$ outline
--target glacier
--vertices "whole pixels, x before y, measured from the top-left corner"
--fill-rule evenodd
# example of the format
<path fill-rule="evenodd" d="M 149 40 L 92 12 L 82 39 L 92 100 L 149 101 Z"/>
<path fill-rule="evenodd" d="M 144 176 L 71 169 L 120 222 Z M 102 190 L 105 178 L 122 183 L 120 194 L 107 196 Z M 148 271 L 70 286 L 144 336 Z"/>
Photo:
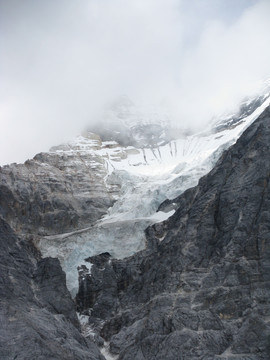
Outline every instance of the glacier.
<path fill-rule="evenodd" d="M 77 294 L 78 286 L 78 269 L 83 264 L 90 273 L 91 266 L 85 259 L 103 252 L 108 252 L 115 258 L 121 259 L 129 256 L 145 248 L 145 229 L 152 224 L 163 221 L 175 213 L 173 208 L 166 212 L 158 211 L 159 205 L 167 199 L 173 199 L 189 188 L 197 185 L 199 179 L 211 170 L 224 150 L 234 144 L 247 127 L 257 118 L 270 103 L 269 92 L 264 97 L 261 105 L 238 122 L 227 126 L 221 126 L 218 131 L 212 131 L 213 125 L 202 132 L 195 134 L 182 136 L 178 139 L 164 140 L 150 147 L 143 147 L 131 145 L 125 147 L 114 140 L 103 140 L 93 132 L 88 132 L 63 145 L 51 149 L 52 153 L 69 155 L 75 152 L 82 155 L 88 159 L 86 166 L 96 169 L 107 186 L 113 194 L 115 202 L 104 216 L 89 226 L 73 232 L 44 236 L 39 240 L 39 247 L 43 256 L 58 257 L 66 274 L 67 286 L 73 297 Z M 125 111 L 121 116 L 125 119 L 130 115 Z M 132 116 L 132 124 L 134 124 L 134 116 Z"/>

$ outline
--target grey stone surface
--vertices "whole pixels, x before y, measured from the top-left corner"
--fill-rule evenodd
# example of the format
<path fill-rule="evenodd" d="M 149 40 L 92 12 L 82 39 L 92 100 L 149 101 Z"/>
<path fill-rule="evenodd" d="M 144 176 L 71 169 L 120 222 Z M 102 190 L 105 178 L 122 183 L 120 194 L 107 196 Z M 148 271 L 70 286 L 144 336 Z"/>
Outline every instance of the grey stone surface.
<path fill-rule="evenodd" d="M 82 311 L 92 308 L 90 321 L 104 339 L 110 342 L 110 351 L 119 356 L 119 360 L 189 359 L 257 360 L 270 358 L 270 195 L 269 187 L 270 173 L 270 108 L 268 107 L 256 121 L 243 134 L 236 144 L 224 153 L 212 171 L 200 180 L 199 184 L 172 201 L 177 207 L 175 214 L 162 224 L 155 225 L 147 229 L 148 248 L 124 260 L 108 259 L 103 268 L 93 265 L 92 274 L 81 277 L 77 300 L 78 308 Z M 163 206 L 171 206 L 168 200 Z"/>
<path fill-rule="evenodd" d="M 76 230 L 91 225 L 104 214 L 114 201 L 109 189 L 104 182 L 104 178 L 107 173 L 102 157 L 93 155 L 75 149 L 65 152 L 43 153 L 36 155 L 34 159 L 27 161 L 23 164 L 14 164 L 3 166 L 0 170 L 0 215 L 19 233 L 32 234 L 32 236 L 57 234 Z M 93 162 L 95 165 L 90 166 Z"/>
<path fill-rule="evenodd" d="M 54 359 L 69 360 L 79 359 L 104 360 L 95 344 L 87 340 L 81 335 L 73 301 L 68 293 L 65 283 L 65 276 L 57 259 L 47 258 L 41 260 L 32 244 L 17 237 L 8 224 L 0 218 L 0 329 L 0 359 L 7 360 L 15 359 L 28 360 Z"/>

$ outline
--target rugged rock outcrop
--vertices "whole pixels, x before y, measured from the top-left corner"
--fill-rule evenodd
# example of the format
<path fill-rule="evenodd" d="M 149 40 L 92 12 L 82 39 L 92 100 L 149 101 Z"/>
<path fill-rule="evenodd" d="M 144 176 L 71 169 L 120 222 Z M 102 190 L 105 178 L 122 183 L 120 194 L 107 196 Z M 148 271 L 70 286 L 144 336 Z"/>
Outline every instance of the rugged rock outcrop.
<path fill-rule="evenodd" d="M 104 360 L 96 345 L 83 337 L 79 330 L 79 325 L 73 302 L 65 284 L 65 275 L 61 268 L 58 260 L 50 258 L 40 259 L 36 250 L 29 242 L 17 237 L 8 224 L 0 218 L 0 296 L 1 300 L 0 313 L 0 358 L 4 360 L 19 359 L 23 360 L 28 359 L 59 359 L 72 360 L 77 359 Z"/>
<path fill-rule="evenodd" d="M 102 257 L 101 261 L 87 259 L 93 263 L 90 275 L 83 273 L 80 279 L 80 288 L 77 297 L 78 308 L 82 312 L 88 312 L 91 307 L 90 325 L 106 340 L 110 342 L 110 352 L 119 356 L 118 360 L 187 359 L 208 359 L 253 360 L 270 358 L 270 169 L 270 107 L 245 131 L 236 144 L 224 153 L 212 171 L 200 180 L 198 186 L 190 189 L 172 202 L 168 201 L 162 205 L 163 209 L 172 205 L 177 208 L 175 214 L 163 223 L 147 228 L 148 248 L 127 259 L 118 260 Z"/>
<path fill-rule="evenodd" d="M 107 174 L 103 157 L 83 151 L 78 151 L 70 146 L 69 151 L 43 153 L 36 155 L 34 159 L 26 161 L 25 164 L 11 164 L 0 168 L 0 190 L 1 194 L 0 201 L 0 215 L 19 233 L 39 235 L 48 235 L 62 233 L 89 226 L 102 216 L 114 202 L 111 191 L 105 184 L 104 179 Z"/>

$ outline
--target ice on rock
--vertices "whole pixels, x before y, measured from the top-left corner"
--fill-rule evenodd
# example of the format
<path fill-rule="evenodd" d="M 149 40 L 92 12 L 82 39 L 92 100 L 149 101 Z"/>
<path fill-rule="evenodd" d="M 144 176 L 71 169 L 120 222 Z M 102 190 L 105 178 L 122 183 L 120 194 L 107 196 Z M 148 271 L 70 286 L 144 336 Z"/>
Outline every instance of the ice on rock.
<path fill-rule="evenodd" d="M 54 148 L 53 151 L 67 153 L 77 151 L 87 153 L 92 160 L 88 162 L 88 166 L 102 169 L 101 176 L 105 177 L 107 186 L 114 192 L 116 201 L 105 216 L 90 227 L 70 233 L 44 237 L 40 242 L 40 249 L 44 256 L 53 256 L 58 257 L 67 276 L 67 285 L 72 295 L 76 295 L 78 284 L 78 278 L 77 267 L 83 264 L 91 271 L 89 263 L 84 262 L 85 258 L 104 252 L 109 252 L 114 258 L 123 258 L 129 256 L 145 247 L 145 237 L 144 230 L 150 225 L 156 222 L 163 221 L 173 214 L 174 210 L 167 213 L 157 212 L 159 205 L 166 199 L 172 199 L 179 195 L 188 188 L 196 185 L 201 177 L 211 170 L 221 153 L 236 141 L 241 134 L 258 116 L 269 104 L 269 97 L 261 106 L 235 126 L 215 133 L 209 131 L 195 135 L 185 137 L 154 148 L 137 148 L 130 146 L 124 147 L 113 141 L 106 141 L 102 142 L 96 134 L 86 137 L 79 137 L 67 146 Z"/>

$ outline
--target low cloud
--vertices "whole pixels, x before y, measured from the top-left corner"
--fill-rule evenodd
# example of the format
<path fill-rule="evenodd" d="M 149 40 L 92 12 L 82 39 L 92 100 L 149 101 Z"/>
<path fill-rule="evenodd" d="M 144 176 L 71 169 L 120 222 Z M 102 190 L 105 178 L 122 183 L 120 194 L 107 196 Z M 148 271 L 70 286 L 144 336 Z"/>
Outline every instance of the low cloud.
<path fill-rule="evenodd" d="M 126 94 L 137 104 L 166 104 L 172 113 L 178 127 L 201 127 L 214 115 L 233 107 L 247 94 L 257 90 L 259 80 L 270 77 L 270 49 L 268 44 L 270 35 L 270 1 L 238 1 L 238 7 L 233 0 L 224 1 L 204 0 L 199 2 L 192 0 L 53 0 L 44 1 L 24 0 L 0 1 L 0 43 L 3 50 L 0 61 L 0 116 L 1 120 L 0 151 L 0 164 L 16 161 L 23 161 L 40 151 L 45 151 L 51 146 L 74 137 L 88 124 L 95 122 L 104 104 L 122 94 Z"/>

